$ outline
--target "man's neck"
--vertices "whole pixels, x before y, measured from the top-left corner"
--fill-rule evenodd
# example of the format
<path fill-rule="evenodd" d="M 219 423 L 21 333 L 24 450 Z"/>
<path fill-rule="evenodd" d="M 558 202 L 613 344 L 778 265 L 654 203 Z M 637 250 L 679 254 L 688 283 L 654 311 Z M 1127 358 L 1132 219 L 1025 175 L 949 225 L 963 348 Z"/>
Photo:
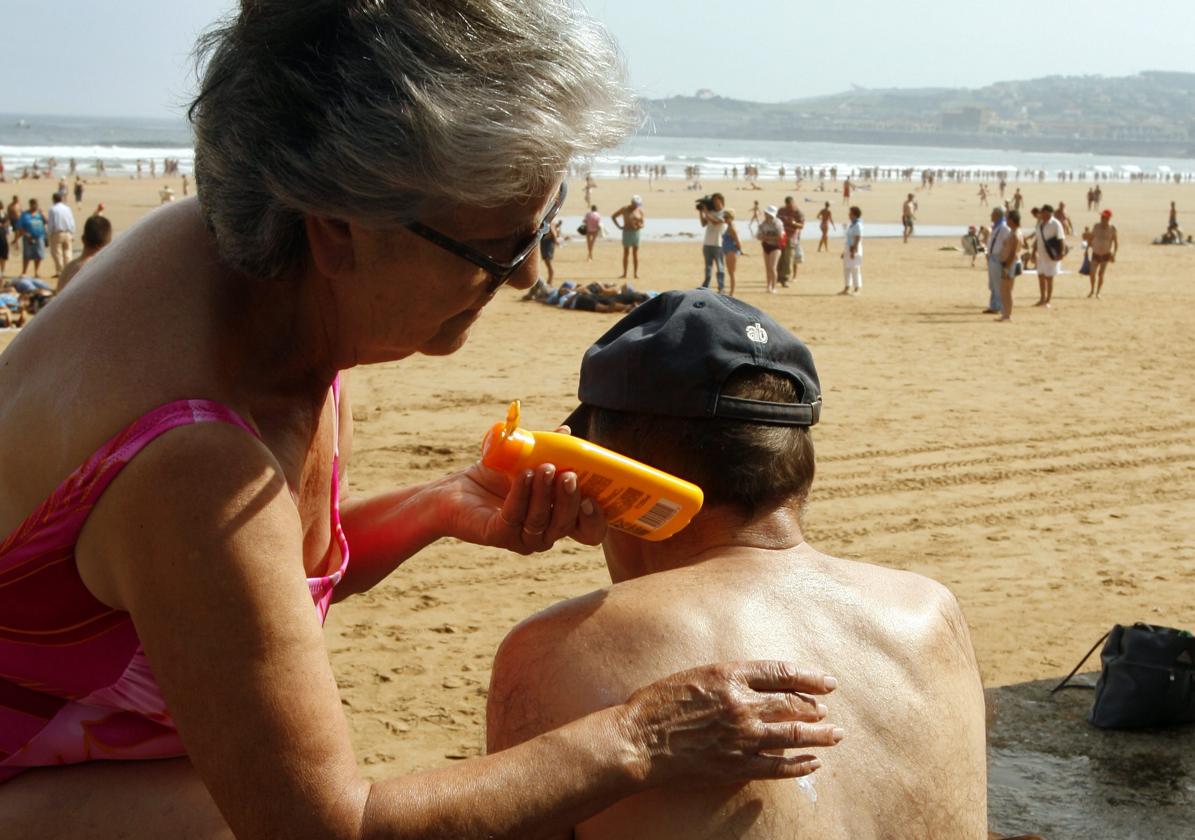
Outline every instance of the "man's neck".
<path fill-rule="evenodd" d="M 702 511 L 689 526 L 670 539 L 660 542 L 642 540 L 620 532 L 610 531 L 603 545 L 612 582 L 616 583 L 654 573 L 691 566 L 728 554 L 787 551 L 804 542 L 800 524 L 800 506 L 796 502 L 783 505 L 751 519 L 745 519 L 739 512 L 725 508 L 708 508 Z"/>

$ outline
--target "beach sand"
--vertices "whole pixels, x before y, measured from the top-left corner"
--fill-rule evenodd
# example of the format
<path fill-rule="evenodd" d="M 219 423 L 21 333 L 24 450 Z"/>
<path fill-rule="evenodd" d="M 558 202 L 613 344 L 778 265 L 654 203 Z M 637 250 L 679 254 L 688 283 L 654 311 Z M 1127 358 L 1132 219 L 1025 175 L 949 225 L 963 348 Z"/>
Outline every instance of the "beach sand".
<path fill-rule="evenodd" d="M 980 312 L 987 303 L 986 272 L 938 239 L 866 240 L 863 295 L 841 299 L 841 240 L 817 255 L 815 222 L 804 237 L 806 260 L 793 287 L 767 297 L 758 244 L 740 260 L 738 295 L 766 310 L 810 344 L 825 389 L 822 422 L 814 429 L 819 467 L 806 520 L 806 539 L 824 552 L 924 573 L 953 589 L 967 617 L 985 684 L 993 686 L 1065 673 L 1114 621 L 1195 627 L 1195 375 L 1195 249 L 1149 245 L 1165 226 L 1168 203 L 1195 210 L 1195 185 L 1104 184 L 1104 206 L 1113 209 L 1123 248 L 1100 301 L 1086 299 L 1088 280 L 1074 273 L 1057 278 L 1054 309 L 1035 309 L 1036 277 L 1019 278 L 1013 323 L 999 324 Z M 527 614 L 608 583 L 600 550 L 568 543 L 531 558 L 444 541 L 419 554 L 374 591 L 333 607 L 325 632 L 360 761 L 371 778 L 428 768 L 482 753 L 485 697 L 493 653 L 506 632 Z M 551 428 L 575 405 L 576 372 L 582 351 L 618 317 L 558 310 L 519 301 L 520 293 L 504 289 L 478 323 L 466 348 L 450 358 L 418 357 L 350 374 L 357 440 L 349 475 L 353 493 L 367 493 L 435 477 L 474 461 L 480 437 L 514 397 L 523 400 L 525 426 Z M 922 224 L 980 224 L 988 215 L 976 202 L 977 184 L 939 185 L 931 194 L 899 182 L 855 194 L 866 221 L 896 223 L 905 192 L 916 191 Z M 695 286 L 702 275 L 699 243 L 646 243 L 639 288 L 661 290 Z M 605 216 L 640 192 L 649 215 L 687 216 L 696 195 L 675 179 L 650 192 L 643 180 L 602 182 L 593 199 Z M 102 200 L 119 233 L 155 206 L 162 179 L 89 184 L 86 211 Z M 822 194 L 765 181 L 757 194 L 711 179 L 704 191 L 722 190 L 744 222 L 756 197 L 765 206 L 793 193 L 810 220 L 823 199 L 845 220 L 841 191 Z M 621 271 L 618 241 L 600 241 L 592 264 L 575 235 L 557 254 L 557 280 L 614 280 Z M 1021 183 L 1028 205 L 1065 200 L 1079 230 L 1096 219 L 1084 210 L 1087 184 Z M 572 183 L 564 230 L 574 232 L 582 208 L 582 184 Z M 18 192 L 47 199 L 53 184 L 27 181 Z M 1075 272 L 1082 256 L 1073 242 L 1064 268 Z M 833 663 L 810 662 L 794 649 L 792 659 L 833 672 Z"/>

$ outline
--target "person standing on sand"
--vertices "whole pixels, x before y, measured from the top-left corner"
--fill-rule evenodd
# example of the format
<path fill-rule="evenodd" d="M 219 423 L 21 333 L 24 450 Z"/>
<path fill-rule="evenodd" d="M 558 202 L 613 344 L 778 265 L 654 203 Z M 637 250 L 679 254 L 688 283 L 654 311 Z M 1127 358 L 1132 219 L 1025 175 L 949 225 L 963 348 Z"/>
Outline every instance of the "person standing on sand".
<path fill-rule="evenodd" d="M 852 184 L 849 176 L 847 176 L 843 184 L 843 205 L 849 204 L 852 190 Z"/>
<path fill-rule="evenodd" d="M 1024 199 L 1019 187 L 1017 187 L 1014 192 L 1011 205 L 1012 210 L 1020 211 L 1024 203 Z"/>
<path fill-rule="evenodd" d="M 901 215 L 903 230 L 903 243 L 907 244 L 910 237 L 914 233 L 915 214 L 918 208 L 917 204 L 912 193 L 908 193 L 905 202 L 902 203 Z"/>
<path fill-rule="evenodd" d="M 1055 211 L 1054 216 L 1063 226 L 1066 235 L 1073 235 L 1073 224 L 1071 219 L 1066 211 L 1065 202 L 1060 201 Z"/>
<path fill-rule="evenodd" d="M 992 225 L 987 244 L 989 303 L 983 314 L 999 314 L 1002 308 L 1001 297 L 1001 284 L 1003 273 L 1002 255 L 1010 235 L 1010 230 L 1005 222 L 1006 212 L 1002 207 L 992 208 L 991 217 Z"/>
<path fill-rule="evenodd" d="M 12 227 L 7 213 L 0 213 L 0 280 L 2 282 L 6 268 L 6 263 L 9 258 L 10 250 L 9 237 L 12 232 Z"/>
<path fill-rule="evenodd" d="M 1099 223 L 1092 227 L 1087 241 L 1091 248 L 1090 263 L 1090 289 L 1088 298 L 1100 298 L 1108 264 L 1115 262 L 1119 247 L 1117 230 L 1110 222 L 1112 210 L 1102 210 Z"/>
<path fill-rule="evenodd" d="M 709 198 L 709 203 L 699 202 L 697 206 L 700 223 L 704 230 L 702 251 L 704 266 L 704 279 L 702 285 L 705 289 L 710 286 L 711 276 L 716 267 L 717 289 L 720 294 L 724 290 L 725 276 L 725 261 L 722 246 L 722 236 L 726 229 L 726 223 L 724 213 L 725 201 L 722 194 L 714 193 Z"/>
<path fill-rule="evenodd" d="M 778 210 L 773 204 L 764 209 L 764 219 L 757 228 L 756 237 L 762 244 L 763 259 L 765 264 L 766 294 L 775 294 L 777 282 L 777 266 L 784 246 L 783 241 L 785 237 L 783 224 L 778 217 Z"/>
<path fill-rule="evenodd" d="M 645 224 L 645 214 L 643 208 L 643 199 L 638 195 L 633 195 L 629 204 L 619 209 L 611 216 L 611 220 L 622 232 L 622 240 L 623 252 L 622 261 L 623 271 L 620 279 L 627 279 L 628 257 L 632 257 L 633 267 L 633 278 L 638 280 L 639 262 L 639 251 L 642 229 Z"/>
<path fill-rule="evenodd" d="M 1034 239 L 1035 263 L 1038 277 L 1040 298 L 1033 306 L 1051 307 L 1054 280 L 1061 267 L 1061 261 L 1066 251 L 1064 227 L 1054 215 L 1054 208 L 1047 204 L 1040 208 Z"/>
<path fill-rule="evenodd" d="M 741 241 L 734 224 L 735 214 L 732 209 L 728 208 L 724 212 L 724 218 L 726 222 L 726 229 L 722 237 L 722 248 L 729 284 L 727 295 L 735 297 L 736 279 L 737 257 L 743 254 Z"/>
<path fill-rule="evenodd" d="M 72 259 L 73 237 L 76 230 L 75 220 L 64 195 L 56 192 L 52 197 L 52 204 L 49 215 L 48 226 L 50 250 L 55 267 L 55 276 L 60 276 L 63 269 Z"/>
<path fill-rule="evenodd" d="M 980 206 L 985 207 L 989 206 L 987 189 L 986 184 L 981 184 L 978 193 Z"/>
<path fill-rule="evenodd" d="M 1020 212 L 1013 210 L 1008 213 L 1006 221 L 1006 235 L 1003 239 L 1003 246 L 998 258 L 1001 272 L 1000 298 L 1001 302 L 1000 317 L 994 320 L 1000 322 L 1010 322 L 1013 308 L 1013 291 L 1015 279 L 1022 271 L 1020 260 L 1020 253 L 1024 246 L 1020 231 Z"/>
<path fill-rule="evenodd" d="M 185 198 L 189 195 L 189 182 L 188 175 L 184 173 L 181 177 L 182 187 L 182 193 Z"/>
<path fill-rule="evenodd" d="M 40 264 L 45 257 L 47 234 L 47 222 L 46 218 L 39 208 L 38 199 L 29 199 L 28 209 L 20 215 L 17 226 L 22 243 L 22 275 L 27 275 L 29 264 L 34 263 L 34 277 L 39 276 Z"/>
<path fill-rule="evenodd" d="M 1176 202 L 1171 201 L 1169 211 L 1167 227 L 1167 232 L 1173 234 L 1177 233 L 1181 242 L 1181 228 L 1180 228 L 1177 215 Z"/>
<path fill-rule="evenodd" d="M 1102 199 L 1102 187 L 1097 183 L 1094 188 L 1093 197 L 1093 209 L 1097 211 L 1100 210 Z"/>
<path fill-rule="evenodd" d="M 828 232 L 831 227 L 837 228 L 833 220 L 830 202 L 825 202 L 824 206 L 817 216 L 819 224 L 821 235 L 817 249 L 820 253 L 823 249 L 828 252 L 829 248 L 828 241 Z"/>
<path fill-rule="evenodd" d="M 861 219 L 862 214 L 860 207 L 852 206 L 849 211 L 849 217 L 850 221 L 844 236 L 844 248 L 842 256 L 843 261 L 844 287 L 839 295 L 857 295 L 861 293 L 862 283 L 863 233 Z"/>
<path fill-rule="evenodd" d="M 593 261 L 593 252 L 595 243 L 601 232 L 601 216 L 596 205 L 591 205 L 589 212 L 584 216 L 583 224 L 587 247 L 587 261 Z"/>
<path fill-rule="evenodd" d="M 84 184 L 81 178 L 77 174 L 76 176 L 73 190 L 76 207 L 76 209 L 82 209 L 82 201 L 84 193 Z"/>
<path fill-rule="evenodd" d="M 556 220 L 549 227 L 540 243 L 540 253 L 541 259 L 548 272 L 547 283 L 550 287 L 554 281 L 554 257 L 556 249 L 562 240 L 561 231 L 562 221 Z"/>
<path fill-rule="evenodd" d="M 800 238 L 805 222 L 804 214 L 795 204 L 792 196 L 787 196 L 784 201 L 784 205 L 778 212 L 778 218 L 784 226 L 785 234 L 785 244 L 779 260 L 777 280 L 780 286 L 787 288 L 790 278 L 795 281 L 800 264 L 803 263 L 803 252 L 800 242 Z"/>
<path fill-rule="evenodd" d="M 18 224 L 23 211 L 23 208 L 18 195 L 13 195 L 12 200 L 7 206 L 5 212 L 10 226 L 19 237 L 20 230 Z M 13 239 L 13 245 L 17 241 Z"/>

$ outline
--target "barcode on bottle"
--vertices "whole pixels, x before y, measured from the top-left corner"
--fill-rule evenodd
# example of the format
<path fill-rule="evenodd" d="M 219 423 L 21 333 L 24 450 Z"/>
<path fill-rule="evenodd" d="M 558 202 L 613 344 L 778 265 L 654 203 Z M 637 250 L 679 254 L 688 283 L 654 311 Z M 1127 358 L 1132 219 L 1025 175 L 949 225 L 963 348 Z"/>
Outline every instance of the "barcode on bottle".
<path fill-rule="evenodd" d="M 651 509 L 638 519 L 638 523 L 649 529 L 654 530 L 660 528 L 674 517 L 682 508 L 678 505 L 665 499 L 660 499 Z"/>

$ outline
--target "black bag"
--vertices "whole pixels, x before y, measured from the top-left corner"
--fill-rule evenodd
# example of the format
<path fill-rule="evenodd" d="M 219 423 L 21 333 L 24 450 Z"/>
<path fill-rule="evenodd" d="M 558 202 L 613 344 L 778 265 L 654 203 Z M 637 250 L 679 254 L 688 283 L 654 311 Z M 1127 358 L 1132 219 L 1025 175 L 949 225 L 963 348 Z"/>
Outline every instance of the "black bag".
<path fill-rule="evenodd" d="M 1195 639 L 1190 632 L 1136 622 L 1132 627 L 1116 625 L 1096 643 L 1083 659 L 1051 693 L 1061 690 L 1090 657 L 1101 642 L 1106 642 L 1101 653 L 1102 667 L 1089 720 L 1096 727 L 1112 729 L 1161 726 L 1195 722 Z M 1091 686 L 1071 686 L 1085 689 Z"/>
<path fill-rule="evenodd" d="M 1067 250 L 1064 239 L 1060 237 L 1044 238 L 1043 228 L 1039 225 L 1037 231 L 1037 235 L 1041 239 L 1045 252 L 1051 260 L 1058 261 L 1062 259 L 1065 255 Z"/>
<path fill-rule="evenodd" d="M 587 235 L 587 223 L 582 222 L 577 229 L 577 233 L 580 235 Z"/>

